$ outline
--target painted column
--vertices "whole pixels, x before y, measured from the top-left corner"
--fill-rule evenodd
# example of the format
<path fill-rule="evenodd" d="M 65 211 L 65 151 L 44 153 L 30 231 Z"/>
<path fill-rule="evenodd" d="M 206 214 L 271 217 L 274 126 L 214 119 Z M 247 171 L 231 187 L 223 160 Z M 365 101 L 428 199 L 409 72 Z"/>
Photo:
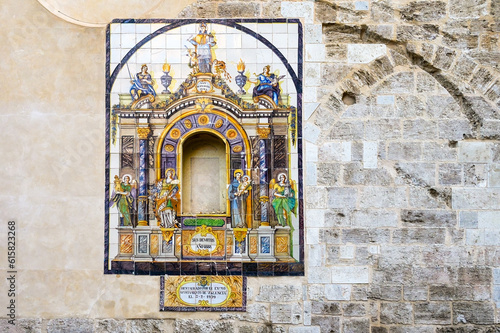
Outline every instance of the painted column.
<path fill-rule="evenodd" d="M 266 158 L 267 146 L 268 137 L 270 133 L 270 128 L 266 127 L 258 127 L 257 131 L 259 135 L 260 139 L 259 144 L 259 171 L 260 176 L 259 179 L 260 187 L 259 200 L 261 204 L 261 221 L 260 226 L 270 226 L 268 211 L 269 213 L 268 205 L 269 201 L 268 192 L 268 180 L 267 171 L 268 171 Z"/>
<path fill-rule="evenodd" d="M 260 176 L 259 180 L 260 184 L 260 197 L 259 199 L 261 203 L 261 222 L 258 229 L 257 240 L 258 252 L 255 261 L 260 262 L 275 262 L 276 260 L 275 255 L 274 234 L 276 229 L 271 228 L 269 220 L 269 204 L 267 175 L 268 167 L 266 160 L 266 155 L 269 135 L 272 130 L 267 125 L 264 127 L 257 127 L 257 132 L 260 138 L 259 145 L 259 164 Z"/>
<path fill-rule="evenodd" d="M 147 145 L 148 137 L 151 132 L 149 128 L 138 127 L 137 130 L 139 138 L 139 147 L 140 145 L 139 154 L 140 155 L 139 162 L 139 187 L 138 210 L 138 226 L 148 226 L 147 215 Z"/>

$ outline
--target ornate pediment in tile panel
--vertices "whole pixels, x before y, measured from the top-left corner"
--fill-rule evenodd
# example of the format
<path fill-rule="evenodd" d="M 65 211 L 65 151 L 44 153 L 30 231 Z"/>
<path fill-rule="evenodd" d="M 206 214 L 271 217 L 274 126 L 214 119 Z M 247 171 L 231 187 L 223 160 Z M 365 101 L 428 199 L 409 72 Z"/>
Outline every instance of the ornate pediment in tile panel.
<path fill-rule="evenodd" d="M 105 273 L 110 274 L 226 276 L 287 276 L 304 274 L 303 224 L 302 119 L 302 27 L 300 21 L 293 19 L 258 20 L 254 19 L 191 19 L 187 20 L 114 20 L 107 29 L 106 96 L 105 245 Z"/>

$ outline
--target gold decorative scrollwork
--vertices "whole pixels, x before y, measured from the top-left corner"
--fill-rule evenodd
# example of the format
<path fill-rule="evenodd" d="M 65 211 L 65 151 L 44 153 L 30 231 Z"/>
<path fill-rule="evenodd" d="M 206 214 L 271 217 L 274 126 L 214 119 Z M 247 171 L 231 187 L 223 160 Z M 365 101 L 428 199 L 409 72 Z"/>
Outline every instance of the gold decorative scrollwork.
<path fill-rule="evenodd" d="M 172 239 L 174 232 L 174 228 L 160 228 L 160 229 L 162 232 L 163 240 L 167 243 Z"/>
<path fill-rule="evenodd" d="M 204 97 L 202 98 L 198 98 L 195 102 L 195 110 L 199 112 L 208 112 L 212 110 L 213 108 L 212 101 L 210 98 Z"/>
<path fill-rule="evenodd" d="M 262 196 L 259 198 L 259 202 L 260 202 L 264 203 L 269 202 L 269 197 L 267 196 Z"/>
<path fill-rule="evenodd" d="M 236 241 L 241 242 L 239 243 L 243 242 L 247 235 L 247 228 L 236 228 L 234 229 L 233 230 L 234 236 Z"/>
<path fill-rule="evenodd" d="M 219 251 L 223 251 L 224 237 L 224 232 L 218 231 L 212 231 L 212 227 L 207 227 L 205 224 L 200 227 L 196 227 L 195 231 L 183 231 L 183 245 L 184 251 L 182 252 L 186 255 L 208 256 L 211 255 L 223 255 Z M 197 235 L 201 235 L 201 237 L 205 237 L 210 234 L 215 240 L 215 244 L 212 249 L 201 249 L 193 250 L 192 244 L 193 238 Z"/>
<path fill-rule="evenodd" d="M 257 127 L 257 132 L 260 138 L 263 139 L 268 139 L 269 135 L 271 131 L 272 130 L 268 127 Z"/>

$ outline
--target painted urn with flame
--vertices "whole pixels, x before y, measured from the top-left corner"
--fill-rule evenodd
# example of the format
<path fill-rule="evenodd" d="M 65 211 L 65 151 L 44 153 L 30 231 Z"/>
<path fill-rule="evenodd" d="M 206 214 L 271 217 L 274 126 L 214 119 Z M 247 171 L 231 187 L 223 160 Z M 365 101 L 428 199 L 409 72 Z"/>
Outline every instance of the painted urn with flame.
<path fill-rule="evenodd" d="M 236 93 L 242 95 L 246 94 L 246 92 L 243 88 L 245 85 L 247 81 L 247 77 L 244 74 L 245 69 L 245 65 L 243 61 L 240 59 L 239 63 L 237 65 L 237 70 L 239 74 L 235 77 L 235 81 L 240 90 Z"/>
<path fill-rule="evenodd" d="M 172 81 L 172 77 L 169 74 L 171 67 L 169 64 L 165 63 L 163 66 L 163 70 L 164 74 L 161 78 L 161 82 L 165 89 L 166 90 L 162 91 L 162 94 L 171 94 L 171 93 L 168 88 L 170 85 Z"/>

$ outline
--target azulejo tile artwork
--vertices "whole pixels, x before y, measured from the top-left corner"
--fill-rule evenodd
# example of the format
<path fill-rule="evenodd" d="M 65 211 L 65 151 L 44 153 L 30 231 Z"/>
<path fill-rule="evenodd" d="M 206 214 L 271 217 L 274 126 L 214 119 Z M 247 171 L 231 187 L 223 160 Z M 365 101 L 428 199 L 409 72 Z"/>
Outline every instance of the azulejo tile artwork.
<path fill-rule="evenodd" d="M 182 275 L 198 276 L 198 283 L 230 285 L 227 281 L 211 280 L 210 275 L 270 276 L 277 275 L 304 275 L 303 236 L 302 157 L 301 118 L 302 92 L 302 28 L 299 20 L 220 20 L 206 19 L 202 20 L 116 20 L 108 26 L 107 40 L 106 99 L 107 112 L 106 159 L 105 274 Z M 169 309 L 190 303 L 180 298 L 163 306 Z M 216 302 L 214 308 L 227 307 Z M 195 281 L 182 280 L 188 286 Z M 236 308 L 244 308 L 241 299 Z M 243 280 L 229 281 L 241 285 Z M 211 307 L 204 299 L 204 307 Z"/>

